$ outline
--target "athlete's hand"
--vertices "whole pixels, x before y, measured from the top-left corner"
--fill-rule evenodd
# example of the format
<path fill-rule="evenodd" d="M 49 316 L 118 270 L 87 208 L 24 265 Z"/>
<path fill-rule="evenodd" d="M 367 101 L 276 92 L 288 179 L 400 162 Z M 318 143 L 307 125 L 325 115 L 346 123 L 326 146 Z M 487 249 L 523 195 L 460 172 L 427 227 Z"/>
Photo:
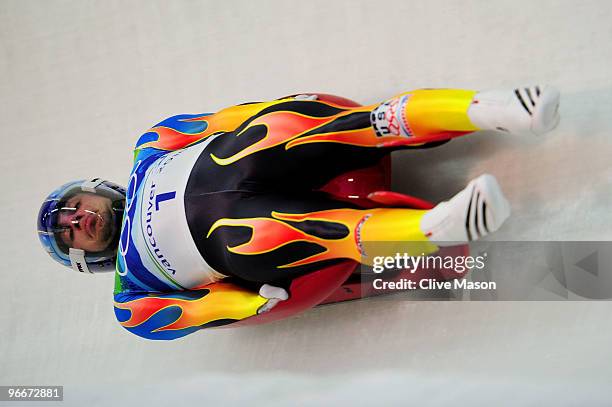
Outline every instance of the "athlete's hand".
<path fill-rule="evenodd" d="M 269 311 L 277 305 L 281 301 L 287 300 L 289 297 L 287 291 L 280 287 L 273 286 L 268 284 L 263 284 L 259 291 L 259 295 L 263 297 L 269 299 L 256 313 L 261 314 Z"/>

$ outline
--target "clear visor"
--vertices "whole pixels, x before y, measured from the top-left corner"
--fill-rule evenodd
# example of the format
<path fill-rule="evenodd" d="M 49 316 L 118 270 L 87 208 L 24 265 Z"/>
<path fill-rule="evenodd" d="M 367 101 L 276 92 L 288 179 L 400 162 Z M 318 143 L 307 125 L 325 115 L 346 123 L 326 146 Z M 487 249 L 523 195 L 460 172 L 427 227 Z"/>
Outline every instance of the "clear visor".
<path fill-rule="evenodd" d="M 120 226 L 124 208 L 124 197 L 119 193 L 111 189 L 97 187 L 94 192 L 85 191 L 80 188 L 74 188 L 62 196 L 55 209 L 51 211 L 46 230 L 53 235 L 59 249 L 66 254 L 69 254 L 70 248 L 83 250 L 87 257 L 96 257 L 100 258 L 113 257 L 117 250 Z"/>

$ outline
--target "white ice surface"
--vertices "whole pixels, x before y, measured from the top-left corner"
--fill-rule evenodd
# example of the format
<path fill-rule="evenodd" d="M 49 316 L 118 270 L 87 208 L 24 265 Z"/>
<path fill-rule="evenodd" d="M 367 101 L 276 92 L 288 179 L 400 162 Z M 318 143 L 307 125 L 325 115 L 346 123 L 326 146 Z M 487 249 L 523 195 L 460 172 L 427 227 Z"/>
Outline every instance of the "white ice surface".
<path fill-rule="evenodd" d="M 609 405 L 612 401 L 612 305 L 608 302 L 357 302 L 316 309 L 298 317 L 265 326 L 200 332 L 173 342 L 148 342 L 128 333 L 115 322 L 112 305 L 113 276 L 78 276 L 57 266 L 40 250 L 35 231 L 35 214 L 46 193 L 66 180 L 97 176 L 125 183 L 131 165 L 131 148 L 142 131 L 170 114 L 211 111 L 240 102 L 275 98 L 289 93 L 315 91 L 339 94 L 370 104 L 415 87 L 458 87 L 478 89 L 547 82 L 562 90 L 561 125 L 547 137 L 526 140 L 486 132 L 454 141 L 438 149 L 395 154 L 394 189 L 432 200 L 446 199 L 483 171 L 496 175 L 512 205 L 513 215 L 496 238 L 515 240 L 612 240 L 612 142 L 612 74 L 612 3 L 608 1 L 517 0 L 509 1 L 173 1 L 0 1 L 0 121 L 1 125 L 0 200 L 2 279 L 0 287 L 0 385 L 64 384 L 66 406 L 136 405 L 167 405 L 183 399 L 194 405 L 372 405 L 552 405 Z"/>

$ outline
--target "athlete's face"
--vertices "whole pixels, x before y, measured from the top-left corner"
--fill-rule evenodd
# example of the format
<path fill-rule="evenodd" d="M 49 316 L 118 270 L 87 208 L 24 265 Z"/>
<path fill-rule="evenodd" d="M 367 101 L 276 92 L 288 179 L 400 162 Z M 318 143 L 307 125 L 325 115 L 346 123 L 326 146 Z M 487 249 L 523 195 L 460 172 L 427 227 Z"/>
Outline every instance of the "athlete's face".
<path fill-rule="evenodd" d="M 97 252 L 105 250 L 113 238 L 112 203 L 109 198 L 91 193 L 83 192 L 75 195 L 66 201 L 64 209 L 60 210 L 60 214 L 58 218 L 58 226 L 65 228 L 60 233 L 61 238 L 67 246 L 78 249 L 82 249 L 89 252 Z"/>

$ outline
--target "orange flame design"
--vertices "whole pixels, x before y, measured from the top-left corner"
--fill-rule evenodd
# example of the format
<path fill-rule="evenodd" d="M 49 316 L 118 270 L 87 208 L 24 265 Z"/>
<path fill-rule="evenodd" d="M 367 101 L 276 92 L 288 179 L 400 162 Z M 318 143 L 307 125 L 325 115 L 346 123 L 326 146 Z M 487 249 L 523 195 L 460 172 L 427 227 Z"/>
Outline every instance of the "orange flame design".
<path fill-rule="evenodd" d="M 320 261 L 339 258 L 350 258 L 358 261 L 361 257 L 356 241 L 354 226 L 364 217 L 363 211 L 351 209 L 334 209 L 300 214 L 293 214 L 272 212 L 272 218 L 261 217 L 237 219 L 223 218 L 216 221 L 212 226 L 207 235 L 208 238 L 217 228 L 224 226 L 239 226 L 252 228 L 252 236 L 248 242 L 232 247 L 226 247 L 230 252 L 243 255 L 253 255 L 270 252 L 293 242 L 309 242 L 324 247 L 325 251 L 288 264 L 277 266 L 279 268 L 285 268 L 309 264 Z M 345 237 L 338 239 L 327 239 L 311 235 L 282 221 L 302 222 L 306 220 L 339 223 L 344 224 L 350 232 Z"/>
<path fill-rule="evenodd" d="M 374 131 L 370 128 L 366 128 L 362 129 L 352 130 L 338 132 L 317 134 L 296 139 L 289 142 L 286 147 L 287 149 L 301 145 L 311 143 L 330 142 L 346 144 L 358 146 L 371 147 L 376 146 L 387 139 L 398 139 L 394 136 L 388 137 L 377 137 Z"/>
<path fill-rule="evenodd" d="M 197 133 L 185 133 L 169 127 L 163 126 L 156 126 L 148 131 L 159 135 L 157 140 L 143 144 L 140 148 L 145 148 L 150 147 L 158 149 L 171 151 L 186 147 L 219 132 L 228 131 L 232 130 L 233 123 L 229 120 L 223 120 L 223 117 L 218 117 L 211 121 L 211 115 L 202 115 L 204 116 L 179 120 L 186 122 L 195 122 L 199 121 L 207 123 L 207 127 L 201 132 Z"/>
<path fill-rule="evenodd" d="M 260 140 L 229 157 L 225 158 L 220 158 L 211 153 L 212 158 L 218 165 L 227 165 L 235 162 L 249 155 L 259 151 L 283 144 L 287 141 L 300 136 L 303 133 L 325 124 L 336 118 L 336 116 L 319 118 L 320 117 L 312 117 L 293 112 L 285 111 L 278 111 L 263 115 L 254 120 L 243 130 L 235 136 L 238 137 L 253 126 L 262 125 L 267 128 L 266 135 Z"/>
<path fill-rule="evenodd" d="M 128 310 L 132 313 L 129 319 L 120 324 L 125 327 L 130 328 L 135 327 L 145 322 L 157 313 L 169 307 L 177 306 L 181 308 L 181 315 L 174 321 L 153 331 L 152 332 L 184 329 L 203 325 L 207 323 L 221 319 L 233 319 L 240 320 L 257 314 L 257 309 L 268 301 L 257 294 L 228 283 L 218 282 L 205 287 L 209 292 L 201 298 L 193 300 L 177 298 L 164 297 L 163 294 L 148 296 L 125 302 L 115 302 L 114 307 L 121 309 Z"/>
<path fill-rule="evenodd" d="M 211 153 L 211 157 L 218 165 L 228 165 L 256 152 L 287 143 L 286 149 L 309 143 L 330 142 L 368 147 L 385 146 L 387 142 L 405 145 L 423 143 L 423 139 L 411 138 L 398 140 L 397 136 L 377 137 L 371 127 L 360 129 L 313 134 L 309 136 L 301 137 L 304 133 L 313 131 L 346 115 L 359 112 L 370 112 L 374 106 L 356 107 L 328 117 L 316 117 L 285 110 L 271 112 L 258 117 L 250 123 L 239 133 L 234 136 L 239 137 L 252 127 L 262 125 L 266 127 L 266 135 L 260 140 L 229 157 L 218 157 Z M 265 102 L 249 105 L 240 105 L 225 109 L 212 115 L 204 115 L 192 118 L 179 119 L 184 122 L 206 122 L 206 127 L 203 131 L 196 133 L 186 133 L 167 126 L 157 126 L 148 131 L 159 135 L 157 140 L 143 144 L 141 148 L 151 147 L 163 150 L 176 150 L 196 143 L 214 134 L 234 131 L 242 123 L 265 108 L 285 102 L 287 100 L 279 100 L 271 102 Z M 342 106 L 327 102 L 319 102 L 338 108 Z"/>

